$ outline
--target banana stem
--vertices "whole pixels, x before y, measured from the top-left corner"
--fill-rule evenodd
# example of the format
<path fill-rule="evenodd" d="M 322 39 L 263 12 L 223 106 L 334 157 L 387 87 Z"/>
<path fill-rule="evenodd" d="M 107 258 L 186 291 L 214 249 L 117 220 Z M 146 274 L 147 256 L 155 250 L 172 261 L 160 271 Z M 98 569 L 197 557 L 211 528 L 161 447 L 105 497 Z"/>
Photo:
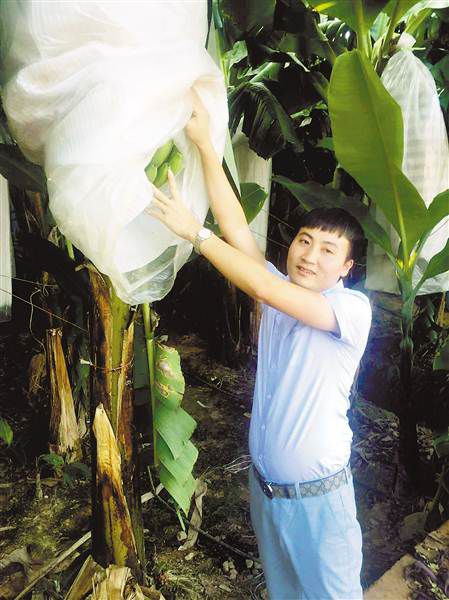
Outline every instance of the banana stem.
<path fill-rule="evenodd" d="M 151 312 L 151 307 L 147 302 L 142 305 L 142 311 L 144 326 L 145 337 L 148 363 L 150 382 L 150 394 L 152 413 L 153 445 L 153 456 L 154 466 L 158 466 L 157 447 L 156 449 L 157 434 L 155 424 L 155 419 L 156 403 L 154 391 L 155 376 L 154 353 L 154 330 L 152 325 Z"/>
<path fill-rule="evenodd" d="M 396 0 L 396 3 L 392 12 L 388 29 L 382 43 L 381 48 L 379 55 L 379 60 L 382 60 L 386 49 L 388 52 L 388 47 L 393 36 L 396 25 L 397 17 L 400 5 L 400 0 Z"/>
<path fill-rule="evenodd" d="M 356 23 L 357 43 L 358 47 L 363 54 L 370 60 L 370 48 L 371 42 L 368 43 L 369 31 L 367 32 L 365 23 L 363 7 L 362 0 L 353 0 L 356 19 Z"/>
<path fill-rule="evenodd" d="M 413 36 L 416 31 L 421 25 L 432 13 L 432 9 L 424 9 L 418 13 L 415 17 L 410 18 L 409 22 L 408 22 L 406 27 L 405 32 Z"/>
<path fill-rule="evenodd" d="M 66 246 L 69 257 L 73 260 L 75 260 L 74 251 L 73 246 L 71 242 L 68 238 L 65 238 Z"/>

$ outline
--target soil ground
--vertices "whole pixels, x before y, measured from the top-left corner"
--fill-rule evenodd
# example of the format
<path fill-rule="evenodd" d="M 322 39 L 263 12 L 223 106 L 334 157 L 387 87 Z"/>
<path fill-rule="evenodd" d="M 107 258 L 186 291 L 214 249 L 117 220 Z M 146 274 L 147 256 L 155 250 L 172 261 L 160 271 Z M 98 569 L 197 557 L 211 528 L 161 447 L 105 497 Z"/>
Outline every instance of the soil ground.
<path fill-rule="evenodd" d="M 90 497 L 88 482 L 76 481 L 69 487 L 58 478 L 44 473 L 38 488 L 33 457 L 46 452 L 47 418 L 36 397 L 32 402 L 26 392 L 28 381 L 26 370 L 32 355 L 40 349 L 28 331 L 19 332 L 10 324 L 0 326 L 0 414 L 9 420 L 14 430 L 14 443 L 11 449 L 2 448 L 0 502 L 0 599 L 14 598 L 37 569 L 68 547 L 89 529 Z M 203 342 L 195 335 L 169 339 L 181 355 L 186 384 L 183 406 L 199 423 L 192 439 L 200 452 L 194 473 L 208 485 L 204 498 L 202 528 L 215 538 L 248 555 L 257 557 L 257 546 L 250 522 L 247 480 L 249 460 L 247 442 L 255 369 L 253 364 L 239 369 L 228 368 L 210 359 Z M 398 423 L 396 416 L 355 395 L 350 415 L 354 434 L 351 462 L 354 476 L 358 514 L 364 541 L 363 587 L 370 585 L 412 546 L 419 531 L 404 520 L 406 516 L 422 509 L 426 500 L 407 488 L 403 475 L 397 468 Z M 144 505 L 145 541 L 149 580 L 169 599 L 198 598 L 225 599 L 264 598 L 263 573 L 258 565 L 200 534 L 193 549 L 180 551 L 178 537 L 181 527 L 178 517 L 154 497 Z M 87 545 L 37 586 L 51 598 L 60 598 L 79 568 L 89 550 Z M 142 472 L 142 492 L 151 491 L 150 480 Z M 237 575 L 226 571 L 226 561 L 232 561 Z M 421 437 L 422 450 L 426 452 L 427 434 L 423 431 Z"/>

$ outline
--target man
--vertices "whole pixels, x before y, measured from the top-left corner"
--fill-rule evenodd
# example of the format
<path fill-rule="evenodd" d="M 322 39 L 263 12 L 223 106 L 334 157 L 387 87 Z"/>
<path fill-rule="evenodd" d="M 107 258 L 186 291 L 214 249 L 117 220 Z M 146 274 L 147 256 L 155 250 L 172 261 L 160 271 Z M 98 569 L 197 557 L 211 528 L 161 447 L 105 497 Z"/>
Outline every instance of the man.
<path fill-rule="evenodd" d="M 348 463 L 352 434 L 347 418 L 350 388 L 367 341 L 371 320 L 369 300 L 362 293 L 344 288 L 341 278 L 347 275 L 354 263 L 353 254 L 363 237 L 361 227 L 352 216 L 340 209 L 318 209 L 306 214 L 289 249 L 287 263 L 288 276 L 283 275 L 260 254 L 247 224 L 243 211 L 229 184 L 209 138 L 207 113 L 196 95 L 193 115 L 186 128 L 188 135 L 200 152 L 211 207 L 226 242 L 205 230 L 179 197 L 173 176 L 169 175 L 170 198 L 158 190 L 148 212 L 159 219 L 175 233 L 188 240 L 227 278 L 242 290 L 263 304 L 259 341 L 257 373 L 249 441 L 253 466 L 250 470 L 251 516 L 271 600 L 303 599 L 362 600 L 360 573 L 362 558 L 360 525 L 357 520 L 352 478 Z"/>

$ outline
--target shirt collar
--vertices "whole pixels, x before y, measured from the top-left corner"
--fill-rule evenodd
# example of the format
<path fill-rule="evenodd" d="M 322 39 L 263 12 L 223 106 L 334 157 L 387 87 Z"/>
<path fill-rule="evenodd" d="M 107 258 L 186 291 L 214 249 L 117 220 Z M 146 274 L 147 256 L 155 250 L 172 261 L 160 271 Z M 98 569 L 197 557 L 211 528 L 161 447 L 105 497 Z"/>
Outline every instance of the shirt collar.
<path fill-rule="evenodd" d="M 330 292 L 335 290 L 344 289 L 344 284 L 342 278 L 340 278 L 337 282 L 337 283 L 332 286 L 331 287 L 324 290 L 320 293 L 326 294 Z"/>
<path fill-rule="evenodd" d="M 340 278 L 334 285 L 320 292 L 320 293 L 325 294 L 335 290 L 344 289 L 344 284 L 342 278 Z M 291 282 L 291 280 L 289 276 L 287 276 L 287 280 Z"/>

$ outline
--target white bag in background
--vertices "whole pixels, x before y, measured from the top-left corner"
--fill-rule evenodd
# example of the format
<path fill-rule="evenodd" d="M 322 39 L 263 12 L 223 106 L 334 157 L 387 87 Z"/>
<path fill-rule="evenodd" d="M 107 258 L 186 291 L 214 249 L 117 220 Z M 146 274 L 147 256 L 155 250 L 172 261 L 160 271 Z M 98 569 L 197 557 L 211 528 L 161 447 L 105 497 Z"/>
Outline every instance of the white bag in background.
<path fill-rule="evenodd" d="M 184 157 L 184 170 L 176 177 L 182 196 L 202 223 L 207 213 L 208 203 L 198 152 L 182 132 L 192 112 L 190 88 L 194 86 L 209 111 L 212 140 L 218 154 L 222 157 L 228 118 L 226 92 L 222 74 L 204 48 L 207 32 L 207 0 L 167 0 L 163 2 L 119 1 L 23 1 L 2 3 L 0 10 L 4 35 L 2 54 L 6 84 L 3 91 L 3 103 L 12 132 L 28 159 L 44 166 L 47 175 L 51 211 L 62 233 L 94 263 L 98 269 L 110 277 L 118 294 L 124 301 L 133 304 L 161 299 L 171 289 L 177 272 L 190 255 L 192 246 L 172 233 L 158 221 L 143 212 L 152 199 L 152 187 L 143 171 L 154 151 L 172 138 Z"/>
<path fill-rule="evenodd" d="M 381 78 L 385 87 L 402 109 L 404 128 L 404 153 L 402 170 L 420 193 L 426 205 L 430 205 L 435 196 L 449 188 L 449 150 L 447 133 L 440 106 L 435 82 L 429 70 L 411 51 L 414 41 L 411 35 L 403 34 L 398 45 L 401 49 L 390 58 Z M 370 289 L 394 293 L 399 292 L 393 266 L 381 248 L 368 244 L 366 288 Z M 424 246 L 417 261 L 413 277 L 414 285 L 418 282 L 425 270 L 430 259 L 444 247 L 449 237 L 449 219 L 446 218 L 435 227 Z M 449 271 L 427 280 L 420 289 L 419 295 L 449 290 Z M 382 212 L 376 208 L 375 212 L 376 220 L 390 233 L 393 247 L 396 251 L 399 243 L 399 236 L 389 225 Z"/>
<path fill-rule="evenodd" d="M 11 317 L 12 295 L 12 277 L 14 269 L 10 221 L 10 212 L 8 183 L 6 179 L 0 175 L 0 322 L 10 321 Z"/>
<path fill-rule="evenodd" d="M 267 193 L 267 197 L 261 210 L 249 225 L 255 240 L 260 251 L 265 255 L 267 246 L 268 221 L 269 213 L 272 166 L 272 158 L 267 160 L 259 156 L 249 147 L 248 138 L 241 130 L 240 124 L 232 141 L 239 182 L 241 183 L 252 182 L 259 184 Z"/>

